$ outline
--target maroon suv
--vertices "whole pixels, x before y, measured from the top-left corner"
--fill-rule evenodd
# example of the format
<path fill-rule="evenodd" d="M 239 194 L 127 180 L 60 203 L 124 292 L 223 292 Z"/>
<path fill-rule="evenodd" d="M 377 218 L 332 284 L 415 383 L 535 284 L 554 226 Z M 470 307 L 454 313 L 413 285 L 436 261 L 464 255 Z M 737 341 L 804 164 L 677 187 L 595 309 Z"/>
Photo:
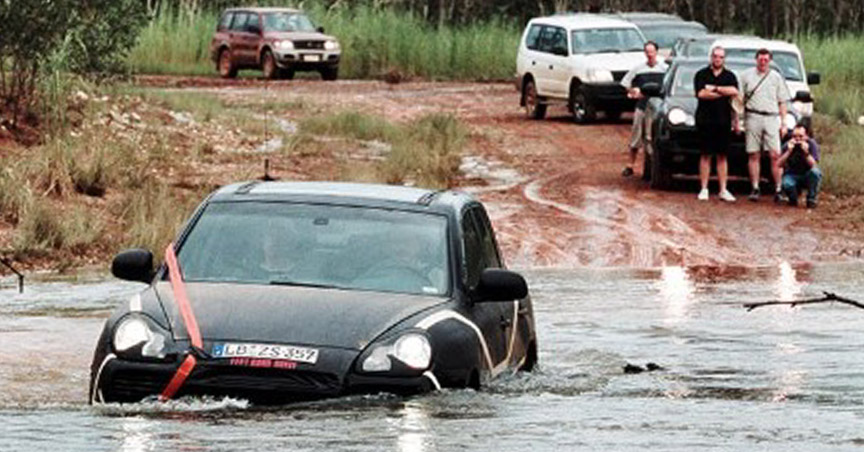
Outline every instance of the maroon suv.
<path fill-rule="evenodd" d="M 296 71 L 318 71 L 324 80 L 337 80 L 341 51 L 339 43 L 334 37 L 323 34 L 323 28 L 315 26 L 302 11 L 286 8 L 232 8 L 224 11 L 219 20 L 216 32 L 211 42 L 211 56 L 223 78 L 234 78 L 240 69 L 261 69 L 266 78 L 292 78 Z"/>

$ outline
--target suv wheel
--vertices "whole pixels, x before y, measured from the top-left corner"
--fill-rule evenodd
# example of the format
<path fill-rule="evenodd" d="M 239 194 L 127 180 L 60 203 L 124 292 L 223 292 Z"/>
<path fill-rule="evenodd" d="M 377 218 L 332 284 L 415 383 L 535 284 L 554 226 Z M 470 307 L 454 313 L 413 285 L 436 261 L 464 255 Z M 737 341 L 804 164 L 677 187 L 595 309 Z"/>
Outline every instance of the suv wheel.
<path fill-rule="evenodd" d="M 527 80 L 524 90 L 524 101 L 527 117 L 530 119 L 543 119 L 546 113 L 547 105 L 539 102 L 539 95 L 538 97 L 536 86 L 533 80 Z"/>
<path fill-rule="evenodd" d="M 571 97 L 570 108 L 573 116 L 574 122 L 582 124 L 588 123 L 594 121 L 596 118 L 596 109 L 590 102 L 584 91 L 581 87 L 571 88 Z"/>
<path fill-rule="evenodd" d="M 264 78 L 269 79 L 274 79 L 278 78 L 280 74 L 280 70 L 276 63 L 274 56 L 270 50 L 265 50 L 262 55 L 261 60 L 261 66 Z"/>
<path fill-rule="evenodd" d="M 333 81 L 337 80 L 338 76 L 338 66 L 334 66 L 332 67 L 328 67 L 320 71 L 323 80 L 328 81 Z"/>
<path fill-rule="evenodd" d="M 221 51 L 219 55 L 218 64 L 218 69 L 219 73 L 222 78 L 235 78 L 238 72 L 237 68 L 233 65 L 231 51 L 226 48 Z"/>

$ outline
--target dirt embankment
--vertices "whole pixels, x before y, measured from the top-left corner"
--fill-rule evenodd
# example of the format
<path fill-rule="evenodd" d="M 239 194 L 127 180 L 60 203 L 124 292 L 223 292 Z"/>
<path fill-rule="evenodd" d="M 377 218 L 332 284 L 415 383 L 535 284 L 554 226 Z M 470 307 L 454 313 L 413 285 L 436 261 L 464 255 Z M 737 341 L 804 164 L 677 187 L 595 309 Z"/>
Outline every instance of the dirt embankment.
<path fill-rule="evenodd" d="M 247 98 L 265 95 L 272 100 L 308 103 L 323 111 L 355 110 L 379 115 L 393 121 L 403 121 L 436 111 L 454 113 L 470 126 L 472 134 L 462 168 L 461 189 L 475 192 L 487 205 L 509 264 L 522 267 L 709 265 L 774 265 L 783 260 L 795 263 L 860 259 L 864 245 L 862 230 L 844 217 L 841 203 L 827 195 L 816 211 L 774 205 L 766 195 L 760 203 L 749 203 L 743 196 L 735 204 L 725 204 L 713 197 L 708 203 L 696 201 L 694 184 L 684 183 L 675 191 L 652 191 L 639 177 L 624 179 L 619 175 L 626 158 L 626 142 L 629 132 L 628 117 L 616 122 L 581 126 L 571 123 L 564 108 L 550 110 L 547 121 L 527 121 L 518 106 L 518 95 L 511 84 L 407 83 L 393 85 L 371 81 L 342 81 L 330 83 L 306 80 L 279 82 L 247 80 L 232 83 L 209 78 L 150 77 L 138 81 L 145 86 L 161 86 L 175 90 L 206 91 L 230 98 Z M 294 161 L 290 178 L 301 172 Z M 311 172 L 306 179 L 322 178 Z M 296 119 L 285 113 L 285 120 Z"/>

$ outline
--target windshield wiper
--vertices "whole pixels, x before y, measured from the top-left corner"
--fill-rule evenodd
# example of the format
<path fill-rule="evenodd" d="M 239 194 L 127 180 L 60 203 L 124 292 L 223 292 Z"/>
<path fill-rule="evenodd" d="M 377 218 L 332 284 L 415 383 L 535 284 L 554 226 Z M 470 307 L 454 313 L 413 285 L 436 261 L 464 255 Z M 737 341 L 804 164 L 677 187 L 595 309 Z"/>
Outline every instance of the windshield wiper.
<path fill-rule="evenodd" d="M 323 288 L 338 288 L 337 286 L 325 284 L 311 283 L 301 282 L 282 280 L 272 280 L 268 283 L 271 285 L 290 286 L 300 287 Z"/>

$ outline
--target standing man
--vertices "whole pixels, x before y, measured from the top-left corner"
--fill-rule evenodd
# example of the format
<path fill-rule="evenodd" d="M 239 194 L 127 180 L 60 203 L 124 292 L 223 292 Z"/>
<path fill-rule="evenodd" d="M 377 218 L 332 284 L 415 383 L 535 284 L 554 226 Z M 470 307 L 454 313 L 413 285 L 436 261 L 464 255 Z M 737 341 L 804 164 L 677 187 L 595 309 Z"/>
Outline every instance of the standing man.
<path fill-rule="evenodd" d="M 775 202 L 782 202 L 781 183 L 782 169 L 778 162 L 780 154 L 780 140 L 787 132 L 783 119 L 787 111 L 786 101 L 790 98 L 785 79 L 778 72 L 771 69 L 772 53 L 764 48 L 756 52 L 756 67 L 741 73 L 741 86 L 744 98 L 746 139 L 746 150 L 748 154 L 748 167 L 752 190 L 748 198 L 752 201 L 758 201 L 760 194 L 759 184 L 761 151 L 768 150 L 771 162 L 771 171 L 775 189 Z"/>
<path fill-rule="evenodd" d="M 639 149 L 642 145 L 643 139 L 650 140 L 650 124 L 645 124 L 644 111 L 647 104 L 647 98 L 641 94 L 641 88 L 645 83 L 652 82 L 661 83 L 667 68 L 666 62 L 657 61 L 658 49 L 656 42 L 649 41 L 644 44 L 643 48 L 647 61 L 630 69 L 620 82 L 627 91 L 627 96 L 632 99 L 637 99 L 633 117 L 633 121 L 629 143 L 630 161 L 622 172 L 622 176 L 629 177 L 633 175 Z"/>
<path fill-rule="evenodd" d="M 799 194 L 802 188 L 807 188 L 806 208 L 811 209 L 817 206 L 817 198 L 822 178 L 822 174 L 818 166 L 820 155 L 819 145 L 813 139 L 809 138 L 806 127 L 799 124 L 794 127 L 791 138 L 787 141 L 782 154 L 778 159 L 778 164 L 785 169 L 782 178 L 782 188 L 788 198 L 789 205 L 797 206 Z"/>
<path fill-rule="evenodd" d="M 730 98 L 738 95 L 738 82 L 735 74 L 725 68 L 725 49 L 719 46 L 712 48 L 710 65 L 698 71 L 694 77 L 695 92 L 698 99 L 695 121 L 700 141 L 701 152 L 699 172 L 701 187 L 697 199 L 706 202 L 709 198 L 708 186 L 712 156 L 716 156 L 720 199 L 727 202 L 734 202 L 735 198 L 727 189 L 728 171 L 727 154 L 731 138 L 733 123 L 733 113 Z M 734 123 L 736 133 L 738 130 L 737 119 Z"/>

